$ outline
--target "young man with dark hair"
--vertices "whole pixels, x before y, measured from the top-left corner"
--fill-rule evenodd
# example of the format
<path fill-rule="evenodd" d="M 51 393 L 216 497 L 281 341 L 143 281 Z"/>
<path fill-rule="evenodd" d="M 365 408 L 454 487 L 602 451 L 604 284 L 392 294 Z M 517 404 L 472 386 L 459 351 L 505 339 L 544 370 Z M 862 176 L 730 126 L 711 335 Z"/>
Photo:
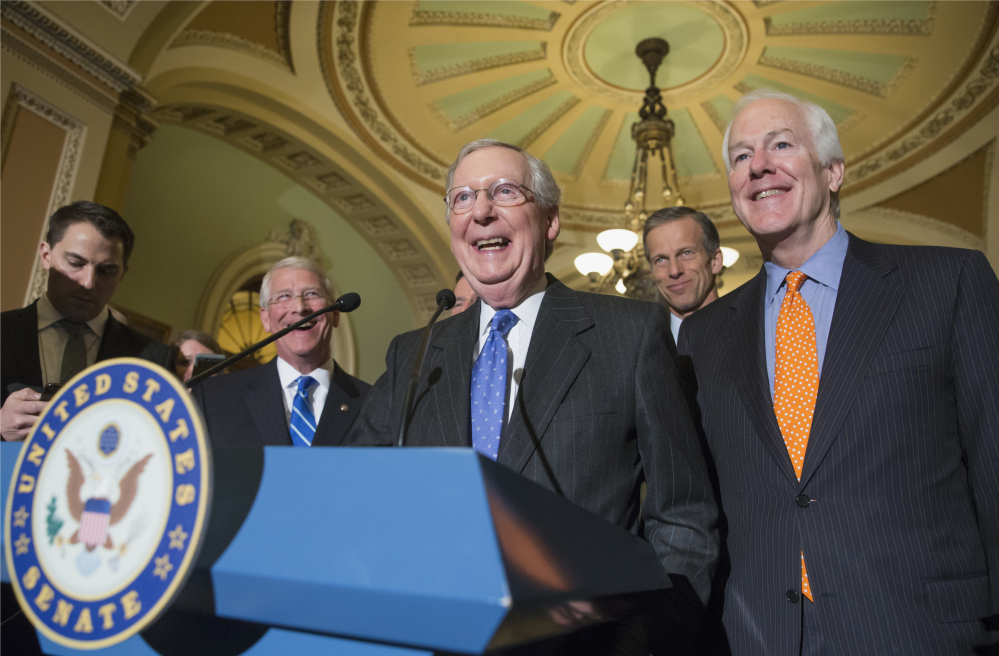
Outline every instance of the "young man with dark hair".
<path fill-rule="evenodd" d="M 48 278 L 47 292 L 27 307 L 2 313 L 0 317 L 0 340 L 2 344 L 0 432 L 4 440 L 24 440 L 46 404 L 40 400 L 42 387 L 50 383 L 63 383 L 96 361 L 125 356 L 142 358 L 168 368 L 174 367 L 174 349 L 156 342 L 120 323 L 112 317 L 107 305 L 128 268 L 128 260 L 134 244 L 134 234 L 119 214 L 113 210 L 93 202 L 79 201 L 58 209 L 50 218 L 46 239 L 39 246 L 40 259 Z"/>

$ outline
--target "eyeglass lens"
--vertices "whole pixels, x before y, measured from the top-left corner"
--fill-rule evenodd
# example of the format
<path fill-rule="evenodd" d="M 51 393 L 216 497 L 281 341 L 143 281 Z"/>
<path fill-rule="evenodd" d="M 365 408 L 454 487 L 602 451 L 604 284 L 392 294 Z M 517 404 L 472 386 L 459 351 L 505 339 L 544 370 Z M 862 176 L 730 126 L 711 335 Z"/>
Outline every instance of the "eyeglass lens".
<path fill-rule="evenodd" d="M 449 192 L 447 203 L 453 211 L 461 212 L 468 211 L 474 205 L 479 191 L 486 191 L 488 198 L 498 206 L 512 206 L 524 202 L 525 197 L 520 184 L 509 180 L 500 179 L 495 181 L 486 189 L 474 190 L 468 187 L 461 187 L 453 189 Z"/>

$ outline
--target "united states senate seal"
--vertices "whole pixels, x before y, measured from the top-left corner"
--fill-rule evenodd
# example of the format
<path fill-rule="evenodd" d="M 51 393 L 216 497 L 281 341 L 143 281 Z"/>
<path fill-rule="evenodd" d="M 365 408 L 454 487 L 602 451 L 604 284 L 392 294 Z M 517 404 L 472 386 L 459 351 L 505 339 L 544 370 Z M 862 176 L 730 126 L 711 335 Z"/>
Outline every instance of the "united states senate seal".
<path fill-rule="evenodd" d="M 12 585 L 24 613 L 45 636 L 61 645 L 77 649 L 98 649 L 124 641 L 156 620 L 183 585 L 197 558 L 210 501 L 211 465 L 205 430 L 196 408 L 185 388 L 168 371 L 140 359 L 124 358 L 102 362 L 76 376 L 51 400 L 20 452 L 8 492 L 4 525 L 4 552 Z"/>

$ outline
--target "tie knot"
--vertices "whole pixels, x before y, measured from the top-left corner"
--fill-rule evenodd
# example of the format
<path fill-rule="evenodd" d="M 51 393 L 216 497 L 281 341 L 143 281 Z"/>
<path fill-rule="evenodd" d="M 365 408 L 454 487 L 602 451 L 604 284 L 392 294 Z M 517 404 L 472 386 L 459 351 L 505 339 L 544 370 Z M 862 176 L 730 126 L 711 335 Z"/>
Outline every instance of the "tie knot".
<path fill-rule="evenodd" d="M 66 319 L 61 319 L 58 323 L 73 337 L 77 337 L 85 334 L 88 329 L 88 325 L 86 323 L 76 322 Z"/>
<path fill-rule="evenodd" d="M 492 320 L 492 329 L 497 331 L 505 337 L 510 330 L 517 322 L 519 318 L 510 310 L 504 309 L 497 311 Z"/>
<path fill-rule="evenodd" d="M 807 275 L 800 271 L 795 271 L 788 273 L 786 277 L 787 291 L 789 293 L 797 292 L 805 280 L 807 279 Z"/>
<path fill-rule="evenodd" d="M 310 376 L 301 376 L 298 380 L 297 394 L 305 396 L 311 387 L 317 383 L 315 379 Z"/>

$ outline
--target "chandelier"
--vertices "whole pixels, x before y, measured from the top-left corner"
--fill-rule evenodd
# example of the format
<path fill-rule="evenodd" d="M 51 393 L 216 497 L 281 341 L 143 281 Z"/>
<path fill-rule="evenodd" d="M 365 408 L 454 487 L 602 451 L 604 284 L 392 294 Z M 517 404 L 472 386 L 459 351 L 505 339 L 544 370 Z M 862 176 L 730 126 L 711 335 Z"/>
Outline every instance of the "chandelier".
<path fill-rule="evenodd" d="M 674 122 L 667 117 L 668 112 L 655 81 L 657 70 L 669 50 L 668 42 L 659 38 L 651 38 L 640 41 L 635 51 L 649 72 L 650 80 L 639 114 L 640 120 L 632 125 L 632 136 L 636 143 L 636 151 L 631 175 L 629 192 L 624 208 L 623 228 L 605 230 L 598 235 L 597 242 L 606 253 L 587 253 L 575 258 L 576 268 L 590 279 L 591 289 L 601 291 L 612 285 L 619 292 L 630 297 L 652 299 L 655 294 L 654 287 L 646 274 L 648 270 L 639 240 L 647 218 L 646 202 L 648 195 L 649 168 L 657 155 L 659 160 L 661 188 L 660 194 L 665 204 L 683 205 L 684 201 L 679 188 L 672 143 L 675 131 Z"/>

